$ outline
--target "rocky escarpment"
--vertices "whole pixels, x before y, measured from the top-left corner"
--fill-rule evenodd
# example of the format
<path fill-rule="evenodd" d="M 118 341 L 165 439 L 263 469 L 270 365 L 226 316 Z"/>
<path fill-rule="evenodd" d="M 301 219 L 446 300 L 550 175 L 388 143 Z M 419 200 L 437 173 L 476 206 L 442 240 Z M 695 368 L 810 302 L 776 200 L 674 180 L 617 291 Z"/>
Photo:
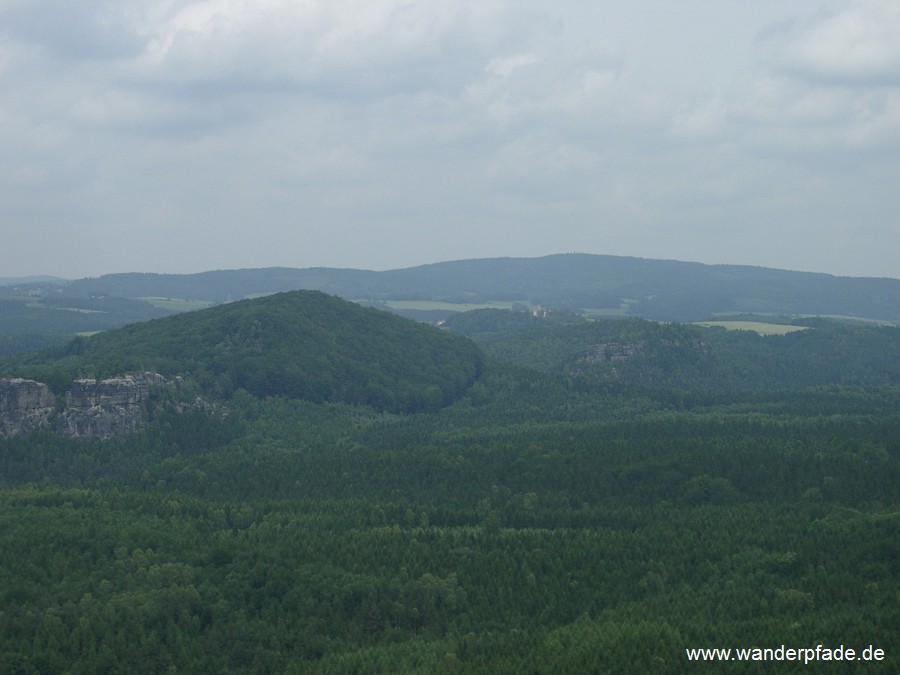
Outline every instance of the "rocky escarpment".
<path fill-rule="evenodd" d="M 106 438 L 125 434 L 140 429 L 143 425 L 143 404 L 149 397 L 151 386 L 163 386 L 167 380 L 156 373 L 145 373 L 140 375 L 129 375 L 102 380 L 83 379 L 75 380 L 66 395 L 65 407 L 58 417 L 57 432 L 62 435 L 77 438 Z"/>
<path fill-rule="evenodd" d="M 143 427 L 145 402 L 149 399 L 151 389 L 166 386 L 169 381 L 155 373 L 144 373 L 100 380 L 88 379 L 76 379 L 65 396 L 65 403 L 58 415 L 55 427 L 58 434 L 73 438 L 107 438 L 133 432 Z M 51 427 L 53 414 L 56 410 L 56 399 L 45 384 L 27 379 L 0 379 L 0 435 L 9 436 L 27 433 L 32 430 Z"/>
<path fill-rule="evenodd" d="M 702 372 L 704 365 L 709 362 L 710 348 L 706 342 L 695 336 L 679 336 L 625 341 L 610 340 L 592 345 L 580 351 L 568 369 L 570 375 L 577 376 L 590 374 L 615 379 L 622 379 L 649 384 L 671 376 L 676 370 L 688 368 L 695 372 Z"/>
<path fill-rule="evenodd" d="M 56 398 L 46 384 L 19 378 L 0 378 L 0 435 L 13 436 L 27 433 L 33 430 L 47 427 L 55 410 Z"/>

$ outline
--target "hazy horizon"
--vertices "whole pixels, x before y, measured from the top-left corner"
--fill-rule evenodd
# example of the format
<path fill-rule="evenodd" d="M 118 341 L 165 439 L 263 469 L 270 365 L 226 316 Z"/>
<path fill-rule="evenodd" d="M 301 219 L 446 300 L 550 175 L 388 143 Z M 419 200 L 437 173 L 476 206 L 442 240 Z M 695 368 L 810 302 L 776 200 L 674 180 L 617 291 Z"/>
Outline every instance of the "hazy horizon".
<path fill-rule="evenodd" d="M 325 267 L 382 270 L 477 258 L 538 257 L 562 251 L 762 267 L 850 276 L 900 278 L 900 5 L 889 0 L 823 0 L 667 3 L 645 0 L 628 3 L 530 0 L 311 0 L 89 0 L 79 3 L 8 0 L 0 8 L 0 277 L 51 275 L 71 279 L 121 272 L 192 273 L 220 269 Z"/>
<path fill-rule="evenodd" d="M 533 259 L 563 255 L 589 255 L 606 256 L 611 254 L 599 254 L 579 252 L 566 252 L 532 256 L 492 256 L 438 261 L 393 268 L 342 267 L 319 265 L 296 266 L 274 265 L 259 267 L 213 268 L 184 272 L 161 272 L 154 270 L 120 270 L 88 275 L 80 277 L 64 277 L 52 274 L 16 275 L 0 276 L 0 284 L 7 284 L 12 280 L 25 284 L 30 280 L 37 281 L 41 279 L 64 281 L 72 281 L 88 278 L 97 278 L 112 274 L 169 274 L 184 275 L 201 274 L 209 272 L 275 268 L 298 269 L 339 269 L 380 272 L 389 271 L 473 260 L 528 259 Z M 900 277 L 865 275 L 842 275 L 820 270 L 803 270 L 783 268 L 775 268 L 766 266 L 723 263 L 708 263 L 697 261 L 656 258 L 649 258 L 641 256 L 611 256 L 646 260 L 675 262 L 713 266 L 728 266 L 751 267 L 762 269 L 776 269 L 782 271 L 825 275 L 848 278 L 880 278 L 900 280 Z"/>

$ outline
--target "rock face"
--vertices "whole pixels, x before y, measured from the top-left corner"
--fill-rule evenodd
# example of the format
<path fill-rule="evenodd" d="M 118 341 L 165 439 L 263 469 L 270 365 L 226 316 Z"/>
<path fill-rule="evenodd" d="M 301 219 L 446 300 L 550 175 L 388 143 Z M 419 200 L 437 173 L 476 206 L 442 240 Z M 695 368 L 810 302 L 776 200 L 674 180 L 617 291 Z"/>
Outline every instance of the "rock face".
<path fill-rule="evenodd" d="M 49 426 L 50 417 L 55 409 L 56 398 L 45 384 L 20 378 L 0 378 L 0 435 L 9 436 L 27 433 L 33 430 Z"/>
<path fill-rule="evenodd" d="M 144 373 L 101 380 L 81 379 L 74 381 L 65 398 L 65 403 L 56 420 L 56 431 L 61 435 L 74 438 L 106 438 L 132 432 L 143 427 L 145 402 L 149 399 L 151 388 L 161 388 L 171 383 L 157 373 Z M 13 436 L 44 428 L 51 428 L 56 408 L 56 398 L 44 383 L 19 378 L 0 378 L 0 436 Z"/>
<path fill-rule="evenodd" d="M 164 386 L 166 379 L 155 373 L 145 373 L 141 375 L 129 375 L 102 380 L 83 379 L 75 380 L 66 395 L 66 404 L 59 417 L 56 431 L 62 435 L 75 438 L 107 438 L 124 434 L 140 429 L 143 425 L 143 404 L 149 398 L 150 386 Z"/>

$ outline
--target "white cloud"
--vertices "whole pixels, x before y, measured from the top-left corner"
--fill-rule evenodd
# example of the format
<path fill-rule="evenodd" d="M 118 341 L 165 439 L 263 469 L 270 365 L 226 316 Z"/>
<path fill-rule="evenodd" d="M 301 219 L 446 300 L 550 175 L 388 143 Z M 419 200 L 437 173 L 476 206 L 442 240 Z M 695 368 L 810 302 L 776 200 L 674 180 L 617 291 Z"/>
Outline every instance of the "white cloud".
<path fill-rule="evenodd" d="M 828 17 L 813 23 L 800 33 L 787 48 L 785 56 L 786 65 L 824 80 L 847 83 L 863 83 L 880 82 L 900 87 L 900 5 L 894 0 L 862 0 Z"/>
<path fill-rule="evenodd" d="M 897 99 L 900 94 L 900 4 L 878 0 L 861 0 L 847 3 L 831 13 L 816 15 L 805 21 L 794 20 L 767 34 L 762 42 L 768 47 L 768 55 L 734 100 L 734 115 L 748 132 L 747 141 L 759 143 L 764 147 L 795 154 L 828 152 L 881 153 L 900 142 L 900 122 L 897 115 Z"/>
<path fill-rule="evenodd" d="M 147 75 L 186 81 L 231 79 L 246 82 L 302 86 L 320 85 L 327 88 L 371 88 L 366 81 L 430 87 L 440 85 L 441 73 L 449 72 L 445 59 L 456 59 L 455 68 L 464 67 L 496 42 L 501 31 L 504 4 L 496 2 L 452 1 L 416 2 L 408 0 L 314 0 L 301 3 L 289 0 L 209 0 L 187 5 L 159 25 L 142 58 L 141 67 Z M 413 75 L 412 83 L 404 78 Z"/>
<path fill-rule="evenodd" d="M 858 93 L 839 88 L 763 72 L 753 77 L 739 102 L 740 113 L 756 124 L 763 126 L 773 125 L 785 128 L 818 128 L 823 126 L 845 123 L 853 114 L 854 108 L 858 106 Z"/>
<path fill-rule="evenodd" d="M 597 70 L 588 65 L 585 69 L 570 78 L 566 78 L 547 98 L 548 108 L 571 115 L 581 115 L 596 112 L 597 108 L 609 104 L 609 93 L 617 75 L 612 70 Z M 627 105 L 627 101 L 622 99 L 621 104 Z"/>
<path fill-rule="evenodd" d="M 886 153 L 896 153 L 900 148 L 900 88 L 869 97 L 860 108 L 852 126 L 844 132 L 844 136 L 849 145 L 856 148 L 865 148 L 879 154 Z"/>
<path fill-rule="evenodd" d="M 106 0 L 82 0 L 78 2 L 68 2 L 64 0 L 21 0 L 0 6 L 3 30 L 8 39 L 35 45 L 54 58 L 71 61 L 88 60 L 98 62 L 131 57 L 140 52 L 144 40 L 135 29 L 140 23 L 144 13 L 141 8 L 148 4 L 133 0 L 113 2 Z"/>
<path fill-rule="evenodd" d="M 536 55 L 528 53 L 521 53 L 492 59 L 488 64 L 485 70 L 490 73 L 505 78 L 509 77 L 512 72 L 519 68 L 540 62 L 540 59 Z"/>
<path fill-rule="evenodd" d="M 725 127 L 727 111 L 727 106 L 721 97 L 716 97 L 698 106 L 692 107 L 676 114 L 671 126 L 671 133 L 674 138 L 695 139 L 708 139 L 720 136 Z"/>

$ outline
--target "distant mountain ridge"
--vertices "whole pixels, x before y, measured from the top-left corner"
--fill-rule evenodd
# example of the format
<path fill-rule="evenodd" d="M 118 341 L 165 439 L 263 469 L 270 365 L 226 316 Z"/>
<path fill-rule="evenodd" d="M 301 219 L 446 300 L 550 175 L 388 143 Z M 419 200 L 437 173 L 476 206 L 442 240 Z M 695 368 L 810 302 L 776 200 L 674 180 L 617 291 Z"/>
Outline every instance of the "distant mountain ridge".
<path fill-rule="evenodd" d="M 491 258 L 451 261 L 386 271 L 328 268 L 270 268 L 211 271 L 193 274 L 120 273 L 66 282 L 57 280 L 0 286 L 0 356 L 62 343 L 76 333 L 93 332 L 212 305 L 294 290 L 315 290 L 432 323 L 469 309 L 484 307 L 569 309 L 586 315 L 634 317 L 684 323 L 737 315 L 802 317 L 820 316 L 900 325 L 900 279 L 847 277 L 746 266 L 723 265 L 574 253 L 532 258 Z"/>
<path fill-rule="evenodd" d="M 82 295 L 102 294 L 131 298 L 156 296 L 224 302 L 260 294 L 299 289 L 318 290 L 354 300 L 376 301 L 413 300 L 464 303 L 495 301 L 516 301 L 552 307 L 620 311 L 625 315 L 677 321 L 693 321 L 724 313 L 822 314 L 853 317 L 892 322 L 900 321 L 900 279 L 837 276 L 748 266 L 721 265 L 588 254 L 559 254 L 536 258 L 490 258 L 453 261 L 385 271 L 327 268 L 273 268 L 215 271 L 186 275 L 146 274 L 116 274 L 74 281 L 65 288 L 67 293 Z"/>
<path fill-rule="evenodd" d="M 51 284 L 64 285 L 70 283 L 70 280 L 65 279 L 58 277 L 46 275 L 32 275 L 34 276 L 16 277 L 0 277 L 0 287 L 5 286 L 10 286 L 28 284 Z"/>

